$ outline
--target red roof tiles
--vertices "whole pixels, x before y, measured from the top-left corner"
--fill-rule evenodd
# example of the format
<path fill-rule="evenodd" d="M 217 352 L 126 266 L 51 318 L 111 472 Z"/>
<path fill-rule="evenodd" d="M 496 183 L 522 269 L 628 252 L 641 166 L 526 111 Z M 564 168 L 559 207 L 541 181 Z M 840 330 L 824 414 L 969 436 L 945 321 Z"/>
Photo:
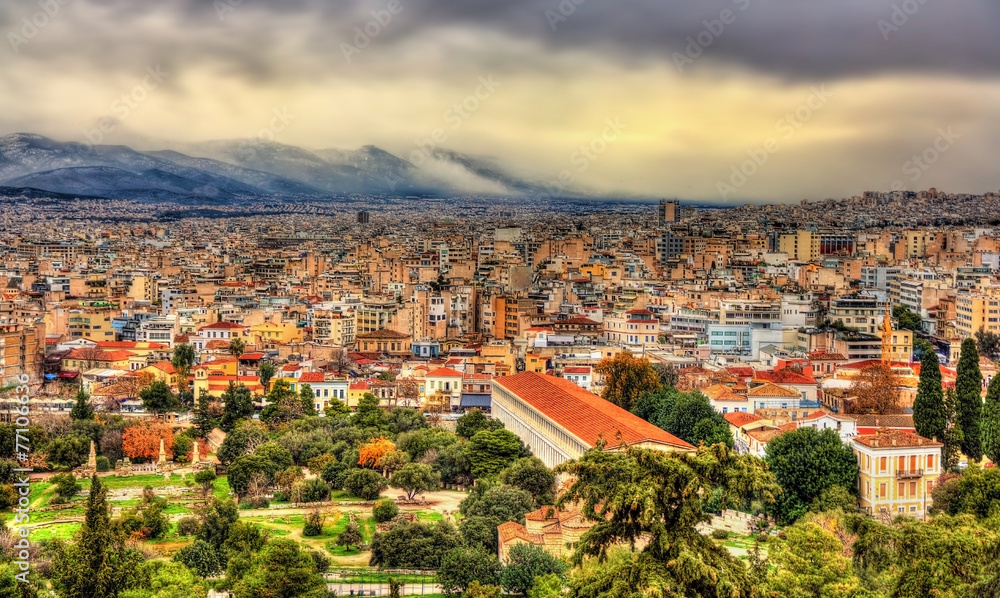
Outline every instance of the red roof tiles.
<path fill-rule="evenodd" d="M 602 438 L 612 445 L 617 442 L 616 437 L 620 431 L 623 442 L 630 444 L 651 441 L 665 444 L 681 449 L 692 451 L 695 447 L 688 443 L 565 379 L 531 372 L 524 372 L 516 375 L 494 379 L 494 383 L 501 386 L 590 446 L 594 446 Z"/>

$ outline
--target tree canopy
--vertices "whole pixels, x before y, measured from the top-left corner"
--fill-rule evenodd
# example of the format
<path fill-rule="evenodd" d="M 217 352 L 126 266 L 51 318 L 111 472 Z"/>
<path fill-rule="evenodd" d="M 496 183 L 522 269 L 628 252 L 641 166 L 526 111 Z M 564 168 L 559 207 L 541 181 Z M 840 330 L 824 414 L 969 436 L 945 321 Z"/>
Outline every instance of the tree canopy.
<path fill-rule="evenodd" d="M 856 458 L 850 448 L 843 443 L 835 430 L 827 429 L 820 431 L 811 427 L 804 427 L 783 434 L 769 441 L 766 448 L 766 461 L 782 491 L 780 498 L 773 504 L 772 508 L 778 520 L 785 523 L 791 523 L 806 512 L 811 504 L 829 487 L 840 486 L 856 494 L 858 467 Z"/>

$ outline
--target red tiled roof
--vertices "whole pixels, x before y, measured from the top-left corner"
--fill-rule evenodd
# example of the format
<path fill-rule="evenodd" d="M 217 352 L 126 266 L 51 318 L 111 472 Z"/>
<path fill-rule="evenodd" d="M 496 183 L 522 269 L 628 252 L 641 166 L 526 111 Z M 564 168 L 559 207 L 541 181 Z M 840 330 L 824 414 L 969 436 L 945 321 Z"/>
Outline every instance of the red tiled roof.
<path fill-rule="evenodd" d="M 503 387 L 589 445 L 594 446 L 602 438 L 611 445 L 617 442 L 616 437 L 620 431 L 624 443 L 632 444 L 647 441 L 658 442 L 682 449 L 693 451 L 695 447 L 671 434 L 562 378 L 530 372 L 524 372 L 516 375 L 494 379 L 494 383 Z"/>
<path fill-rule="evenodd" d="M 245 326 L 232 322 L 224 321 L 219 322 L 201 327 L 199 330 L 212 329 L 218 330 L 235 329 L 241 329 Z"/>
<path fill-rule="evenodd" d="M 755 372 L 754 368 L 747 366 L 735 366 L 731 367 L 727 367 L 726 370 L 728 373 L 738 378 L 752 378 L 755 376 Z"/>
<path fill-rule="evenodd" d="M 590 374 L 592 371 L 589 366 L 568 366 L 563 369 L 563 373 L 578 374 Z"/>
<path fill-rule="evenodd" d="M 155 342 L 145 342 L 141 343 L 134 341 L 99 341 L 96 346 L 101 349 L 139 349 L 162 350 L 170 349 L 167 345 Z"/>
<path fill-rule="evenodd" d="M 774 397 L 799 398 L 802 396 L 797 391 L 775 384 L 768 382 L 753 388 L 748 391 L 748 396 L 753 397 Z"/>
<path fill-rule="evenodd" d="M 462 373 L 450 368 L 442 367 L 426 373 L 424 377 L 463 377 Z"/>
<path fill-rule="evenodd" d="M 313 383 L 324 382 L 325 378 L 324 373 L 320 372 L 305 372 L 300 375 L 299 379 L 300 383 Z"/>
<path fill-rule="evenodd" d="M 265 355 L 261 352 L 253 352 L 251 353 L 245 353 L 239 356 L 239 360 L 261 360 Z"/>
<path fill-rule="evenodd" d="M 120 350 L 116 351 L 95 351 L 80 349 L 75 349 L 63 358 L 66 359 L 74 359 L 90 361 L 94 361 L 109 362 L 126 360 L 136 355 L 129 351 Z"/>
<path fill-rule="evenodd" d="M 815 378 L 786 369 L 781 370 L 767 371 L 760 371 L 755 373 L 755 379 L 779 384 L 817 385 L 818 383 Z"/>
<path fill-rule="evenodd" d="M 829 353 L 822 351 L 815 351 L 809 354 L 809 359 L 816 361 L 837 360 L 846 361 L 846 357 L 844 355 L 837 353 Z"/>
<path fill-rule="evenodd" d="M 762 418 L 755 414 L 740 412 L 726 413 L 723 416 L 730 424 L 736 427 L 740 427 L 760 420 Z"/>
<path fill-rule="evenodd" d="M 168 374 L 174 374 L 176 371 L 174 367 L 170 361 L 162 361 L 152 365 L 152 367 L 156 368 Z"/>

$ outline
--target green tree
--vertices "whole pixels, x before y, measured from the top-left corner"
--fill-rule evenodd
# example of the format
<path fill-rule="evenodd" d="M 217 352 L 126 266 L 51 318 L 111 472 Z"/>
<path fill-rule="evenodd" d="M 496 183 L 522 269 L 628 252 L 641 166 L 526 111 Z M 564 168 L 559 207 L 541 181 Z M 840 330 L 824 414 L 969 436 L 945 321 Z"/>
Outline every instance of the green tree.
<path fill-rule="evenodd" d="M 727 501 L 739 502 L 753 498 L 767 502 L 773 500 L 779 489 L 761 461 L 749 456 L 740 456 L 719 444 L 699 449 L 697 454 L 670 453 L 626 446 L 617 452 L 606 451 L 602 445 L 590 450 L 579 459 L 562 464 L 556 473 L 566 473 L 574 480 L 569 489 L 560 496 L 559 505 L 579 503 L 582 514 L 594 524 L 582 537 L 572 556 L 574 564 L 582 564 L 587 556 L 599 557 L 603 564 L 583 570 L 570 580 L 570 594 L 578 596 L 642 596 L 651 588 L 657 588 L 662 596 L 696 596 L 710 598 L 748 598 L 753 592 L 752 581 L 746 567 L 726 549 L 698 531 L 697 524 L 708 519 L 703 504 L 716 488 L 722 488 Z M 606 561 L 610 551 L 619 545 L 636 546 L 641 539 L 643 547 Z"/>
<path fill-rule="evenodd" d="M 943 440 L 947 424 L 947 415 L 945 410 L 944 399 L 939 360 L 937 354 L 932 350 L 924 353 L 921 362 L 921 367 L 917 392 L 913 406 L 913 419 L 916 432 L 921 436 L 939 441 Z"/>
<path fill-rule="evenodd" d="M 479 431 L 493 431 L 503 428 L 503 423 L 498 420 L 486 416 L 484 412 L 477 408 L 473 408 L 465 412 L 456 422 L 456 435 L 461 438 L 470 439 Z"/>
<path fill-rule="evenodd" d="M 304 416 L 313 416 L 317 415 L 315 404 L 316 397 L 312 389 L 311 385 L 307 383 L 300 384 L 299 398 L 302 403 L 302 412 Z"/>
<path fill-rule="evenodd" d="M 498 549 L 498 535 L 497 528 L 503 521 L 493 517 L 475 516 L 466 516 L 460 521 L 459 526 L 464 544 L 469 547 L 478 547 L 492 554 L 496 554 Z"/>
<path fill-rule="evenodd" d="M 221 555 L 225 554 L 223 547 L 229 539 L 231 529 L 236 527 L 239 517 L 237 505 L 231 500 L 223 500 L 213 497 L 208 504 L 197 511 L 202 523 L 197 536 L 211 545 Z"/>
<path fill-rule="evenodd" d="M 81 386 L 75 397 L 75 403 L 70 412 L 70 418 L 75 421 L 80 420 L 93 420 L 94 416 L 94 411 L 89 402 L 90 397 Z"/>
<path fill-rule="evenodd" d="M 991 360 L 996 360 L 1000 352 L 1000 335 L 994 332 L 986 331 L 982 326 L 975 332 L 974 336 L 979 354 L 984 356 Z"/>
<path fill-rule="evenodd" d="M 369 501 L 377 499 L 381 491 L 387 487 L 388 483 L 386 479 L 377 472 L 364 468 L 358 468 L 351 471 L 344 480 L 344 489 L 353 496 Z"/>
<path fill-rule="evenodd" d="M 140 587 L 127 590 L 119 594 L 119 598 L 187 598 L 204 595 L 207 591 L 205 584 L 187 567 L 180 563 L 155 560 L 150 560 L 143 563 L 140 568 L 139 575 L 143 580 Z"/>
<path fill-rule="evenodd" d="M 210 398 L 206 392 L 201 392 L 197 399 L 197 406 L 194 418 L 194 424 L 200 438 L 206 438 L 217 425 L 216 419 L 212 414 L 210 407 Z"/>
<path fill-rule="evenodd" d="M 222 572 L 223 567 L 219 560 L 218 554 L 212 546 L 203 540 L 199 539 L 193 543 L 178 550 L 174 555 L 173 560 L 184 565 L 202 577 L 209 577 L 214 576 Z"/>
<path fill-rule="evenodd" d="M 52 477 L 48 480 L 55 488 L 55 492 L 60 502 L 65 502 L 70 500 L 78 492 L 83 488 L 72 473 L 62 473 Z"/>
<path fill-rule="evenodd" d="M 171 364 L 174 368 L 177 375 L 177 382 L 178 390 L 183 394 L 187 394 L 190 383 L 190 377 L 191 371 L 196 359 L 196 354 L 193 346 L 186 343 L 175 345 L 172 355 Z"/>
<path fill-rule="evenodd" d="M 361 399 L 359 399 L 357 409 L 352 419 L 352 424 L 359 429 L 366 429 L 380 430 L 386 427 L 387 424 L 385 411 L 381 408 L 379 399 L 370 393 L 364 393 Z"/>
<path fill-rule="evenodd" d="M 961 450 L 964 440 L 964 435 L 959 418 L 959 407 L 957 395 L 954 389 L 950 388 L 945 391 L 945 410 L 948 422 L 942 442 L 942 463 L 947 471 L 953 471 L 957 469 L 961 456 Z"/>
<path fill-rule="evenodd" d="M 235 598 L 325 598 L 327 594 L 325 581 L 316 568 L 315 562 L 307 551 L 300 548 L 297 542 L 289 539 L 276 539 L 268 542 L 253 559 L 249 570 L 244 577 L 235 583 L 233 587 Z"/>
<path fill-rule="evenodd" d="M 961 444 L 962 452 L 972 461 L 978 462 L 983 456 L 980 430 L 982 410 L 982 377 L 979 365 L 979 356 L 974 339 L 968 338 L 963 341 L 961 348 L 961 353 L 957 367 L 956 389 L 957 407 L 957 419 L 963 434 L 963 440 Z"/>
<path fill-rule="evenodd" d="M 498 525 L 506 521 L 523 522 L 525 514 L 532 510 L 534 506 L 534 501 L 531 495 L 522 489 L 506 485 L 490 486 L 486 484 L 479 484 L 475 490 L 460 503 L 460 510 L 466 517 L 488 517 Z"/>
<path fill-rule="evenodd" d="M 529 598 L 560 598 L 563 596 L 565 583 L 562 575 L 549 574 L 536 577 L 534 584 L 528 593 Z"/>
<path fill-rule="evenodd" d="M 223 465 L 227 465 L 239 457 L 253 453 L 256 448 L 268 442 L 269 437 L 266 431 L 257 425 L 244 425 L 236 428 L 229 432 L 215 455 Z"/>
<path fill-rule="evenodd" d="M 207 498 L 213 491 L 217 477 L 215 471 L 211 469 L 203 469 L 195 474 L 194 480 L 202 489 L 203 495 Z"/>
<path fill-rule="evenodd" d="M 161 417 L 166 412 L 176 408 L 178 405 L 177 397 L 171 392 L 167 384 L 162 379 L 154 382 L 140 392 L 140 397 L 145 409 Z"/>
<path fill-rule="evenodd" d="M 350 550 L 352 546 L 360 547 L 363 539 L 358 523 L 351 521 L 340 534 L 338 534 L 335 545 L 342 546 L 348 550 Z"/>
<path fill-rule="evenodd" d="M 985 402 L 983 407 L 981 425 L 982 445 L 983 451 L 986 455 L 995 465 L 1000 464 L 1000 376 L 994 376 L 988 385 Z"/>
<path fill-rule="evenodd" d="M 827 429 L 820 431 L 810 427 L 804 427 L 781 435 L 768 442 L 766 449 L 766 461 L 782 491 L 780 498 L 772 505 L 779 522 L 792 523 L 806 512 L 811 504 L 829 488 L 836 485 L 856 492 L 858 471 L 857 460 L 850 448 L 843 443 L 835 430 Z"/>
<path fill-rule="evenodd" d="M 261 419 L 273 428 L 302 417 L 304 413 L 302 400 L 299 394 L 292 390 L 288 381 L 280 379 L 274 382 L 270 391 L 265 398 L 266 405 L 261 412 Z"/>
<path fill-rule="evenodd" d="M 513 433 L 503 429 L 491 431 L 478 431 L 468 443 L 466 454 L 471 465 L 471 473 L 477 478 L 496 475 L 526 453 L 525 448 L 519 438 Z"/>
<path fill-rule="evenodd" d="M 372 508 L 373 519 L 378 523 L 385 523 L 395 518 L 399 513 L 399 508 L 393 500 L 389 499 L 381 499 L 383 500 L 378 500 Z"/>
<path fill-rule="evenodd" d="M 921 327 L 921 319 L 920 315 L 914 312 L 907 305 L 898 305 L 893 308 L 892 316 L 897 320 L 899 329 L 913 331 L 920 331 Z"/>
<path fill-rule="evenodd" d="M 423 429 L 429 429 L 426 416 L 420 411 L 416 409 L 405 407 L 395 407 L 387 415 L 387 422 L 389 430 L 393 435 L 398 435 Z"/>
<path fill-rule="evenodd" d="M 241 384 L 237 385 L 230 381 L 229 386 L 222 396 L 223 406 L 223 415 L 220 426 L 224 431 L 229 432 L 233 430 L 239 421 L 250 418 L 254 413 L 253 395 L 245 385 Z"/>
<path fill-rule="evenodd" d="M 386 533 L 377 533 L 373 538 L 369 565 L 383 568 L 412 568 L 430 570 L 435 570 L 439 568 L 444 554 L 461 544 L 461 537 L 454 525 L 447 519 L 434 524 L 428 524 L 416 522 L 404 522 L 393 526 Z"/>
<path fill-rule="evenodd" d="M 276 367 L 271 362 L 262 362 L 258 368 L 258 374 L 261 385 L 267 390 L 270 382 L 274 377 L 276 373 Z"/>
<path fill-rule="evenodd" d="M 500 584 L 500 576 L 501 566 L 495 553 L 490 553 L 478 547 L 456 547 L 445 553 L 442 557 L 440 567 L 437 571 L 437 580 L 446 595 L 458 595 L 464 593 L 473 581 L 477 581 L 481 583 L 495 585 Z"/>
<path fill-rule="evenodd" d="M 62 547 L 55 555 L 52 568 L 54 584 L 64 598 L 115 598 L 121 592 L 138 584 L 136 573 L 139 566 L 145 559 L 138 551 L 127 546 L 123 535 L 112 526 L 107 501 L 107 490 L 95 473 L 91 480 L 90 492 L 85 509 L 84 521 L 72 545 Z"/>
<path fill-rule="evenodd" d="M 604 386 L 602 398 L 628 411 L 632 411 L 636 403 L 642 395 L 658 390 L 660 386 L 660 377 L 647 358 L 635 358 L 631 353 L 624 351 L 616 356 L 602 359 L 595 368 L 596 372 L 602 375 Z"/>
<path fill-rule="evenodd" d="M 322 535 L 323 529 L 324 518 L 319 512 L 314 510 L 306 514 L 304 521 L 303 536 L 310 537 Z"/>
<path fill-rule="evenodd" d="M 229 344 L 228 349 L 229 354 L 234 357 L 238 358 L 244 354 L 246 347 L 246 343 L 239 337 L 232 337 Z"/>
<path fill-rule="evenodd" d="M 408 463 L 393 474 L 388 482 L 391 487 L 398 488 L 405 492 L 408 500 L 412 500 L 416 494 L 438 490 L 441 485 L 440 474 L 428 465 L 416 463 Z"/>
<path fill-rule="evenodd" d="M 554 497 L 556 478 L 554 472 L 536 457 L 524 457 L 516 461 L 501 473 L 501 481 L 505 484 L 519 488 L 529 493 L 537 503 L 547 502 Z"/>
<path fill-rule="evenodd" d="M 227 475 L 229 485 L 234 495 L 238 498 L 246 498 L 253 493 L 255 483 L 262 483 L 265 487 L 269 487 L 273 480 L 271 474 L 272 464 L 264 457 L 255 454 L 240 456 L 228 466 Z M 258 488 L 262 491 L 267 488 Z"/>
<path fill-rule="evenodd" d="M 501 574 L 501 585 L 506 592 L 522 595 L 526 595 L 533 586 L 537 578 L 546 575 L 561 575 L 568 569 L 567 564 L 553 556 L 542 548 L 533 544 L 519 543 L 511 547 Z"/>
<path fill-rule="evenodd" d="M 819 598 L 828 597 L 851 596 L 859 587 L 859 580 L 853 576 L 851 561 L 843 553 L 844 547 L 840 540 L 814 522 L 799 522 L 785 530 L 786 538 L 771 553 L 770 561 L 776 568 L 767 583 L 767 589 L 775 596 L 815 597 Z"/>
<path fill-rule="evenodd" d="M 77 467 L 86 462 L 89 454 L 90 438 L 74 434 L 53 438 L 46 446 L 47 460 L 50 465 L 70 469 Z"/>
<path fill-rule="evenodd" d="M 407 453 L 412 461 L 420 461 L 432 451 L 437 452 L 457 441 L 456 435 L 446 430 L 439 428 L 424 428 L 400 433 L 396 440 L 396 449 Z"/>

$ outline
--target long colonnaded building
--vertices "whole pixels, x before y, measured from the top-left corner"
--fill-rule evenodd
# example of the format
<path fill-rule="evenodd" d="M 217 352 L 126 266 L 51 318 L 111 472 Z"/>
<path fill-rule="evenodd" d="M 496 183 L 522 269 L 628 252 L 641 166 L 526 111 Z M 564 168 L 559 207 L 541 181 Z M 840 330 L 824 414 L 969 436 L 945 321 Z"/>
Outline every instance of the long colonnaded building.
<path fill-rule="evenodd" d="M 524 372 L 511 376 L 496 378 L 492 381 L 492 415 L 505 424 L 506 429 L 517 435 L 546 466 L 553 467 L 580 456 L 603 439 L 611 451 L 619 446 L 618 434 L 626 445 L 666 451 L 695 451 L 694 446 L 563 378 L 531 372 Z"/>

